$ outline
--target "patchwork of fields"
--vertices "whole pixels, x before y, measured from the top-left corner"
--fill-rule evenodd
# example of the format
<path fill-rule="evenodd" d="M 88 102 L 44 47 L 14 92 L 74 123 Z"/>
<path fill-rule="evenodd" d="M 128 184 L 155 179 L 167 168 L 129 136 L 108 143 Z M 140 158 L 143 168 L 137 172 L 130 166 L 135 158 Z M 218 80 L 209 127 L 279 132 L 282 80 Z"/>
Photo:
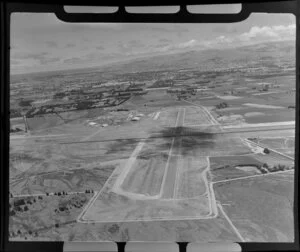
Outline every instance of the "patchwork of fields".
<path fill-rule="evenodd" d="M 83 130 L 86 126 L 81 119 L 70 124 L 70 133 L 79 129 L 80 134 L 63 134 L 66 130 L 66 125 L 52 127 L 51 133 L 56 135 L 48 138 L 33 134 L 26 137 L 11 137 L 11 174 L 10 190 L 13 196 L 21 199 L 30 195 L 46 195 L 51 199 L 53 192 L 65 192 L 71 195 L 84 194 L 88 189 L 94 192 L 79 210 L 71 212 L 74 220 L 73 226 L 74 239 L 80 239 L 80 228 L 92 223 L 103 231 L 98 231 L 97 239 L 123 239 L 125 226 L 130 239 L 147 239 L 134 231 L 138 225 L 142 233 L 152 234 L 149 239 L 155 239 L 156 235 L 148 229 L 151 227 L 158 232 L 167 229 L 166 222 L 174 228 L 178 240 L 185 239 L 183 235 L 190 225 L 195 225 L 195 233 L 192 239 L 218 241 L 224 240 L 245 241 L 290 241 L 293 236 L 284 234 L 291 231 L 293 220 L 292 208 L 287 203 L 286 197 L 292 197 L 291 190 L 293 183 L 293 172 L 294 128 L 288 125 L 286 129 L 276 125 L 269 130 L 267 126 L 232 128 L 226 128 L 227 123 L 219 119 L 217 113 L 211 107 L 181 102 L 176 106 L 161 109 L 146 116 L 138 123 L 124 122 L 122 127 L 114 126 L 103 128 Z M 268 184 L 272 183 L 272 178 L 276 178 L 284 189 L 279 197 L 277 191 L 270 196 L 274 206 L 265 210 L 273 211 L 281 205 L 285 206 L 281 211 L 280 217 L 276 214 L 278 222 L 285 221 L 285 225 L 275 225 L 272 218 L 264 220 L 264 225 L 260 226 L 259 216 L 251 213 L 247 205 L 255 205 L 257 209 L 268 199 Z M 108 235 L 112 227 L 119 227 L 115 233 Z M 248 193 L 254 196 L 237 200 Z M 263 153 L 264 148 L 270 148 L 270 154 Z M 94 227 L 89 227 L 87 233 L 95 232 Z M 279 170 L 272 167 L 278 164 L 283 165 Z M 179 225 L 185 225 L 184 232 L 179 230 Z M 175 236 L 164 236 L 167 241 Z M 217 234 L 208 229 L 215 227 Z M 206 233 L 205 239 L 197 234 Z M 21 224 L 15 218 L 15 226 Z M 256 194 L 260 194 L 260 198 L 254 199 Z M 247 114 L 252 110 L 244 108 Z M 46 227 L 43 234 L 49 234 Z M 226 111 L 239 111 L 239 108 Z"/>

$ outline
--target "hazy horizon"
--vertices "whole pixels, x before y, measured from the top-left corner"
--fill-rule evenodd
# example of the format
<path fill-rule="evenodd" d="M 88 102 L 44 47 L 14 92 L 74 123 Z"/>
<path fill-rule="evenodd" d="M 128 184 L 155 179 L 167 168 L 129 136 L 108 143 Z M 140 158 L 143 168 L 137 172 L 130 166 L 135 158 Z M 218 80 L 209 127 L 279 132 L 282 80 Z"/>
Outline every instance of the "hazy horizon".
<path fill-rule="evenodd" d="M 114 63 L 123 62 L 130 60 L 155 56 L 173 54 L 195 50 L 222 49 L 266 42 L 289 40 L 294 40 L 295 34 L 295 17 L 290 14 L 275 14 L 255 13 L 242 22 L 229 24 L 220 23 L 214 24 L 161 24 L 139 23 L 66 23 L 58 20 L 54 14 L 36 13 L 14 13 L 11 17 L 11 75 L 27 73 L 101 67 Z"/>
<path fill-rule="evenodd" d="M 184 53 L 188 53 L 196 51 L 199 52 L 203 52 L 211 50 L 213 49 L 211 49 L 197 50 L 193 49 L 188 51 L 180 52 L 176 52 L 150 56 L 142 56 L 131 59 L 125 59 L 118 61 L 96 66 L 94 66 L 84 67 L 86 66 L 63 69 L 49 70 L 40 71 L 36 71 L 20 73 L 11 73 L 11 76 L 20 75 L 33 74 L 46 73 L 57 72 L 72 71 L 81 70 L 96 69 L 100 71 L 102 71 L 106 68 L 110 66 L 115 66 L 119 64 L 128 64 L 137 60 L 145 60 L 150 59 L 157 56 L 168 56 L 180 54 Z M 254 43 L 249 46 L 254 46 L 256 45 L 273 43 L 280 42 L 294 42 L 296 41 L 292 39 L 288 39 L 288 40 L 277 41 L 267 42 L 267 41 L 255 43 Z M 237 49 L 244 47 L 246 45 L 242 45 L 240 46 L 224 48 L 216 48 L 216 50 Z"/>

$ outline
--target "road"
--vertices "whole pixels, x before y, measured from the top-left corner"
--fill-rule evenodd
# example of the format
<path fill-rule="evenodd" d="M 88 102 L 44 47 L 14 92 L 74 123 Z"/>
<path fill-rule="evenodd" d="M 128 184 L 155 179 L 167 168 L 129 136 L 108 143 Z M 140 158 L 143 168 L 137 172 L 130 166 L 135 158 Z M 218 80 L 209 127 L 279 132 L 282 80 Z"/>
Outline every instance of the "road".
<path fill-rule="evenodd" d="M 54 192 L 50 192 L 49 194 L 48 192 L 48 195 L 46 193 L 42 193 L 28 194 L 22 194 L 16 195 L 12 194 L 13 197 L 11 198 L 26 197 L 32 197 L 45 196 L 53 196 L 55 195 Z M 80 194 L 87 193 L 84 191 L 79 191 L 77 192 L 67 192 L 66 191 L 67 195 Z"/>
<path fill-rule="evenodd" d="M 244 141 L 248 142 L 254 145 L 258 146 L 262 148 L 266 148 L 270 150 L 270 151 L 278 154 L 284 157 L 294 161 L 294 158 L 288 155 L 284 154 L 269 147 L 261 144 L 259 142 L 259 144 L 247 139 L 244 139 Z"/>
<path fill-rule="evenodd" d="M 213 117 L 206 107 L 202 106 L 203 105 L 197 104 L 186 100 L 182 100 L 188 103 L 201 108 L 206 114 L 210 121 L 211 121 L 212 125 L 220 125 L 218 121 Z"/>

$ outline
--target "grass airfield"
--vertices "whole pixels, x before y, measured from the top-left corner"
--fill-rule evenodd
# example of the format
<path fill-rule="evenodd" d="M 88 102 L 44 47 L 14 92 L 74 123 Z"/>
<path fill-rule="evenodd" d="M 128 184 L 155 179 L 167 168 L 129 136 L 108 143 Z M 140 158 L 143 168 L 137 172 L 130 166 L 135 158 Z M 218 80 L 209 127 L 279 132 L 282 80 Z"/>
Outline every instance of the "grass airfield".
<path fill-rule="evenodd" d="M 39 131 L 32 130 L 28 137 L 11 137 L 10 189 L 15 198 L 21 198 L 64 190 L 70 194 L 78 192 L 83 193 L 87 189 L 92 189 L 96 192 L 87 195 L 87 199 L 81 207 L 69 215 L 66 222 L 63 217 L 56 220 L 62 224 L 54 230 L 49 218 L 46 223 L 39 222 L 40 228 L 30 219 L 26 222 L 26 226 L 40 231 L 39 237 L 20 235 L 12 239 L 21 240 L 25 238 L 33 240 L 108 240 L 125 241 L 129 240 L 168 241 L 272 241 L 289 242 L 293 237 L 293 210 L 287 199 L 292 199 L 293 191 L 293 170 L 262 174 L 254 165 L 281 163 L 289 166 L 293 165 L 293 144 L 294 130 L 292 126 L 285 129 L 279 126 L 269 130 L 267 126 L 254 128 L 245 126 L 238 130 L 225 128 L 223 123 L 209 106 L 181 101 L 173 101 L 169 107 L 164 108 L 166 95 L 161 95 L 156 106 L 141 107 L 140 111 L 146 115 L 138 122 L 124 121 L 120 124 L 107 127 L 92 128 L 86 125 L 86 115 L 73 121 L 45 129 L 41 126 L 37 127 Z M 38 220 L 49 214 L 45 203 L 39 214 L 30 206 L 29 212 L 22 212 L 11 218 L 10 229 L 27 228 L 15 219 L 29 218 L 29 214 L 35 214 Z M 255 204 L 256 208 L 262 208 L 267 197 L 277 204 L 271 209 L 266 207 L 266 213 L 271 211 L 272 217 L 264 219 L 264 224 L 260 226 L 258 215 L 252 215 L 247 205 Z M 123 106 L 138 108 L 136 104 L 151 102 L 146 96 L 143 101 L 131 100 Z M 281 182 L 280 196 L 276 187 L 268 197 L 268 188 L 273 188 L 273 178 Z M 269 155 L 264 155 L 259 145 L 264 145 L 273 150 Z M 258 136 L 259 140 L 247 144 L 244 140 Z M 58 197 L 49 195 L 45 198 L 50 202 L 52 197 Z M 283 206 L 280 215 L 275 210 Z M 273 218 L 277 218 L 277 224 L 272 224 Z M 283 137 L 276 140 L 272 138 L 279 135 Z M 260 198 L 255 199 L 256 194 L 263 194 Z"/>

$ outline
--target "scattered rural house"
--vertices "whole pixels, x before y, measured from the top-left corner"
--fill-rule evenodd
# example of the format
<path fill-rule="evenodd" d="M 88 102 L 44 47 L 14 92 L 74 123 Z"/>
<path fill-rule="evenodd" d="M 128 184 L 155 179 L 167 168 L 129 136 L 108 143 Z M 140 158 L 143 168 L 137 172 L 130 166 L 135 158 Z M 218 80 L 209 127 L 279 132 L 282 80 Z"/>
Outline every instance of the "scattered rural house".
<path fill-rule="evenodd" d="M 89 122 L 89 125 L 92 126 L 96 126 L 98 124 L 94 122 Z"/>
<path fill-rule="evenodd" d="M 136 116 L 132 118 L 131 117 L 131 121 L 139 121 L 140 119 L 140 117 Z"/>

